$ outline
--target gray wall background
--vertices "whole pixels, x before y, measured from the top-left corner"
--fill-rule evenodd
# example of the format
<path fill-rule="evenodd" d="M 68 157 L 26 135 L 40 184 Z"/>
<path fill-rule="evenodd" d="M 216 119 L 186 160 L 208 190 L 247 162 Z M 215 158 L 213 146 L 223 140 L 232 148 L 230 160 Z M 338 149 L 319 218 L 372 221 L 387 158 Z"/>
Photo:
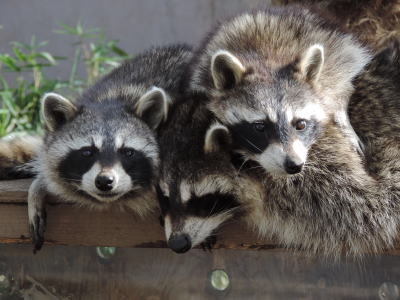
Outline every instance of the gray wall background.
<path fill-rule="evenodd" d="M 115 39 L 120 41 L 120 46 L 128 52 L 134 54 L 154 45 L 162 45 L 176 42 L 197 43 L 218 19 L 228 17 L 242 11 L 266 6 L 271 0 L 63 0 L 2 0 L 0 6 L 0 25 L 4 28 L 0 29 L 0 52 L 9 51 L 11 41 L 29 42 L 33 35 L 39 40 L 49 41 L 47 48 L 53 55 L 72 56 L 73 51 L 70 44 L 74 41 L 68 37 L 57 34 L 52 31 L 60 28 L 59 23 L 74 25 L 80 20 L 85 27 L 90 28 L 96 27 L 102 28 L 109 39 Z M 61 77 L 70 70 L 70 65 L 65 62 L 55 68 L 54 74 L 49 75 Z"/>

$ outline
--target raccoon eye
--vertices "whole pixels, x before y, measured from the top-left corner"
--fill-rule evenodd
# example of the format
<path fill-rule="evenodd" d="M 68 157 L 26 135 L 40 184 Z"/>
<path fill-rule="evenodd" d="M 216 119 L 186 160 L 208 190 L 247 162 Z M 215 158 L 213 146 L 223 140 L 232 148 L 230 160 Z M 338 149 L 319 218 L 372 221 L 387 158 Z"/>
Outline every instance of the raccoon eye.
<path fill-rule="evenodd" d="M 295 129 L 298 131 L 303 131 L 306 127 L 307 126 L 307 122 L 304 120 L 298 120 L 295 124 Z"/>
<path fill-rule="evenodd" d="M 122 151 L 121 151 L 124 156 L 129 157 L 133 157 L 135 154 L 135 150 L 131 148 L 124 148 L 126 149 L 122 149 Z"/>
<path fill-rule="evenodd" d="M 81 153 L 81 155 L 84 157 L 90 157 L 94 155 L 95 151 L 93 148 L 89 147 L 87 147 L 80 149 Z"/>
<path fill-rule="evenodd" d="M 261 121 L 257 122 L 252 123 L 253 127 L 256 131 L 263 132 L 265 129 L 265 123 Z"/>

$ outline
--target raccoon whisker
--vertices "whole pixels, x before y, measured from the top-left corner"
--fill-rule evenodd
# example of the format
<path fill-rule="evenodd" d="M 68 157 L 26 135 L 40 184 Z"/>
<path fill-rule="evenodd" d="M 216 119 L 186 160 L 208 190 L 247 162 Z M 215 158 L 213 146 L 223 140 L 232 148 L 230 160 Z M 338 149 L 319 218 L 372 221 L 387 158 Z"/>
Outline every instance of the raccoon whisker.
<path fill-rule="evenodd" d="M 247 161 L 249 160 L 249 158 L 245 158 L 245 159 L 239 168 L 237 172 L 237 176 L 236 177 L 238 176 L 241 170 L 244 166 Z"/>
<path fill-rule="evenodd" d="M 251 145 L 256 149 L 261 152 L 263 152 L 262 149 L 261 149 L 257 146 L 244 136 L 240 134 L 239 135 Z"/>

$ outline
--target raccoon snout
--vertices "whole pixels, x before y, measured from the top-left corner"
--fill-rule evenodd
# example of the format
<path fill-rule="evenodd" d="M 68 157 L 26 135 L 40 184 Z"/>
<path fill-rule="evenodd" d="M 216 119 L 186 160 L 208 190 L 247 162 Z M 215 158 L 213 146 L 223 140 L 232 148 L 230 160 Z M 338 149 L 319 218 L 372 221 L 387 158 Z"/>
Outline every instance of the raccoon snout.
<path fill-rule="evenodd" d="M 186 234 L 180 234 L 176 235 L 173 235 L 169 238 L 168 243 L 169 248 L 175 252 L 178 253 L 184 253 L 191 249 L 192 245 L 190 237 Z"/>
<path fill-rule="evenodd" d="M 304 163 L 296 163 L 290 159 L 288 157 L 285 161 L 284 165 L 285 171 L 289 174 L 293 174 L 300 173 L 303 167 Z"/>
<path fill-rule="evenodd" d="M 95 182 L 96 187 L 101 191 L 106 192 L 110 191 L 113 189 L 115 180 L 114 176 L 110 175 L 107 175 L 101 174 L 96 177 Z"/>

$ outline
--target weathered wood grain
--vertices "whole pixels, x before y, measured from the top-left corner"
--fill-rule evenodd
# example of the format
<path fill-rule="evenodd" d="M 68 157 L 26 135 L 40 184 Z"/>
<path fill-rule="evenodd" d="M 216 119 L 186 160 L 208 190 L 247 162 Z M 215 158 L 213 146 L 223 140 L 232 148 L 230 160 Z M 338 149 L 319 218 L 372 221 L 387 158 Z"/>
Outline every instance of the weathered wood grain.
<path fill-rule="evenodd" d="M 31 179 L 20 179 L 22 180 L 4 181 L 0 181 L 0 203 L 26 203 L 26 201 L 28 194 L 28 190 L 30 185 L 32 181 Z"/>
<path fill-rule="evenodd" d="M 160 225 L 156 214 L 152 215 L 145 219 L 141 219 L 129 213 L 110 211 L 104 212 L 92 211 L 66 204 L 48 205 L 48 222 L 46 236 L 46 244 L 55 244 L 97 246 L 106 246 L 151 248 L 166 247 L 163 230 Z M 0 204 L 0 243 L 30 243 L 26 204 Z M 277 248 L 272 242 L 258 240 L 253 234 L 244 230 L 240 224 L 232 224 L 227 228 L 222 228 L 216 248 L 249 248 L 253 249 L 264 248 Z"/>
<path fill-rule="evenodd" d="M 48 216 L 46 238 L 46 244 L 98 246 L 132 247 L 141 248 L 162 248 L 166 246 L 163 230 L 159 224 L 157 212 L 144 219 L 139 218 L 131 213 L 116 211 L 92 211 L 69 204 L 57 202 L 54 198 L 52 203 L 47 206 Z M 27 192 L 30 182 L 29 180 L 20 180 L 16 181 L 0 181 L 0 243 L 31 243 L 28 225 L 28 217 L 26 201 Z M 268 250 L 281 249 L 282 247 L 272 240 L 260 240 L 256 234 L 248 230 L 245 225 L 238 221 L 231 221 L 218 231 L 216 248 L 241 249 L 263 249 Z M 387 252 L 391 254 L 400 254 L 400 245 L 396 245 L 395 249 Z"/>

